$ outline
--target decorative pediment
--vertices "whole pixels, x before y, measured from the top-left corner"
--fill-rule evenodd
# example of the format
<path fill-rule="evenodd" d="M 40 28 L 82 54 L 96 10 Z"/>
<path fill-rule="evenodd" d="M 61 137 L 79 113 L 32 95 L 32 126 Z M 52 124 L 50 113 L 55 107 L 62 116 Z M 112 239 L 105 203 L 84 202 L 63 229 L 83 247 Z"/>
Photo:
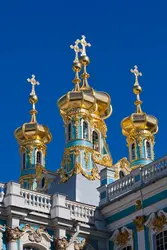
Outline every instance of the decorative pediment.
<path fill-rule="evenodd" d="M 44 227 L 41 227 L 37 229 L 32 228 L 28 223 L 22 230 L 24 233 L 28 233 L 28 237 L 29 241 L 38 243 L 41 242 L 43 237 L 49 242 L 54 240 L 53 239 L 46 231 Z"/>
<path fill-rule="evenodd" d="M 153 231 L 158 232 L 162 231 L 165 227 L 167 224 L 167 213 L 166 213 L 162 210 L 160 210 L 156 213 L 152 213 L 149 217 L 145 224 L 145 226 L 146 226 L 152 229 Z"/>

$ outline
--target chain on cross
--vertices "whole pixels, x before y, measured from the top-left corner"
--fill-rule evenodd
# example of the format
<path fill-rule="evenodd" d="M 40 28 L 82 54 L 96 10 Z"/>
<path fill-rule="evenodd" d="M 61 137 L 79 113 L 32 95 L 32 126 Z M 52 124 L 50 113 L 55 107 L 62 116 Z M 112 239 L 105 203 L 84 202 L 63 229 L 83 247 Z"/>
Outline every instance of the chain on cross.
<path fill-rule="evenodd" d="M 138 77 L 143 75 L 142 74 L 142 73 L 138 71 L 138 68 L 135 64 L 134 69 L 129 70 L 131 71 L 131 74 L 132 72 L 135 76 L 135 85 L 138 85 Z"/>
<path fill-rule="evenodd" d="M 37 80 L 36 82 L 35 76 L 33 73 L 32 78 L 28 78 L 27 81 L 31 83 L 32 87 L 32 91 L 31 91 L 30 95 L 35 95 L 36 94 L 35 91 L 35 85 L 39 85 L 40 84 Z"/>

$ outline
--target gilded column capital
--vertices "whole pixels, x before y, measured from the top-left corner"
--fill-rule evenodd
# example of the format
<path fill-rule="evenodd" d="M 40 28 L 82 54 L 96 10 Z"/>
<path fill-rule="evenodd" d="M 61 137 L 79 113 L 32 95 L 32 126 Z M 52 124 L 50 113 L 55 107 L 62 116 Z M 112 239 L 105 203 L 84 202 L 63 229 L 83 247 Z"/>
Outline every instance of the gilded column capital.
<path fill-rule="evenodd" d="M 139 232 L 143 230 L 144 230 L 144 223 L 145 221 L 144 216 L 138 216 L 133 220 L 136 227 L 137 232 Z"/>

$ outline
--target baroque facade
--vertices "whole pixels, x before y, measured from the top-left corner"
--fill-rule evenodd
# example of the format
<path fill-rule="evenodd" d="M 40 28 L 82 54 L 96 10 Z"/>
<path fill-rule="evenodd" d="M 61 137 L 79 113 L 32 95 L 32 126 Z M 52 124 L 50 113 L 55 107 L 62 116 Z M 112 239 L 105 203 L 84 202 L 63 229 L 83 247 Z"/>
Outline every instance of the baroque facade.
<path fill-rule="evenodd" d="M 75 57 L 72 68 L 75 75 L 73 80 L 74 88 L 59 99 L 57 103 L 64 123 L 65 133 L 65 148 L 60 168 L 55 172 L 48 170 L 46 164 L 47 144 L 51 142 L 52 136 L 47 126 L 38 123 L 36 105 L 38 98 L 35 87 L 39 84 L 34 75 L 27 81 L 33 86 L 28 100 L 32 106 L 30 113 L 31 117 L 30 121 L 17 128 L 14 133 L 20 148 L 21 173 L 19 183 L 12 182 L 0 183 L 0 250 L 90 250 L 167 250 L 167 156 L 154 160 L 154 136 L 158 131 L 158 120 L 153 116 L 148 114 L 142 110 L 142 103 L 140 96 L 142 89 L 139 83 L 140 74 L 136 65 L 131 71 L 135 77 L 133 91 L 136 97 L 134 113 L 123 119 L 121 123 L 122 133 L 126 138 L 129 155 L 128 159 L 124 157 L 114 164 L 107 142 L 107 129 L 105 121 L 112 113 L 112 108 L 110 95 L 102 91 L 97 91 L 90 86 L 88 81 L 89 77 L 87 70 L 90 60 L 86 52 L 87 48 L 91 46 L 82 35 L 81 40 L 76 40 L 75 44 L 70 46 L 75 52 Z"/>

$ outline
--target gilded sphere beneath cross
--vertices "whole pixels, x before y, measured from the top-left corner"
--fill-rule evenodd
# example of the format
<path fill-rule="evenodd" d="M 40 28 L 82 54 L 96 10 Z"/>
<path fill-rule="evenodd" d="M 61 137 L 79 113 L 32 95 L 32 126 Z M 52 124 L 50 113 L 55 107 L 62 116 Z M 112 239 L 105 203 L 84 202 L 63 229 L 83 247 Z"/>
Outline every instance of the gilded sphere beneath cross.
<path fill-rule="evenodd" d="M 82 68 L 82 64 L 79 62 L 74 62 L 72 66 L 73 71 L 76 72 L 80 72 L 81 68 Z"/>
<path fill-rule="evenodd" d="M 87 66 L 90 62 L 90 60 L 88 56 L 86 55 L 82 55 L 84 56 L 80 56 L 79 60 L 82 65 L 86 65 Z"/>
<path fill-rule="evenodd" d="M 139 94 L 142 92 L 142 89 L 140 85 L 137 85 L 133 87 L 133 90 L 134 94 L 138 95 Z"/>
<path fill-rule="evenodd" d="M 37 95 L 30 95 L 29 100 L 30 103 L 33 104 L 37 103 L 38 99 Z"/>

